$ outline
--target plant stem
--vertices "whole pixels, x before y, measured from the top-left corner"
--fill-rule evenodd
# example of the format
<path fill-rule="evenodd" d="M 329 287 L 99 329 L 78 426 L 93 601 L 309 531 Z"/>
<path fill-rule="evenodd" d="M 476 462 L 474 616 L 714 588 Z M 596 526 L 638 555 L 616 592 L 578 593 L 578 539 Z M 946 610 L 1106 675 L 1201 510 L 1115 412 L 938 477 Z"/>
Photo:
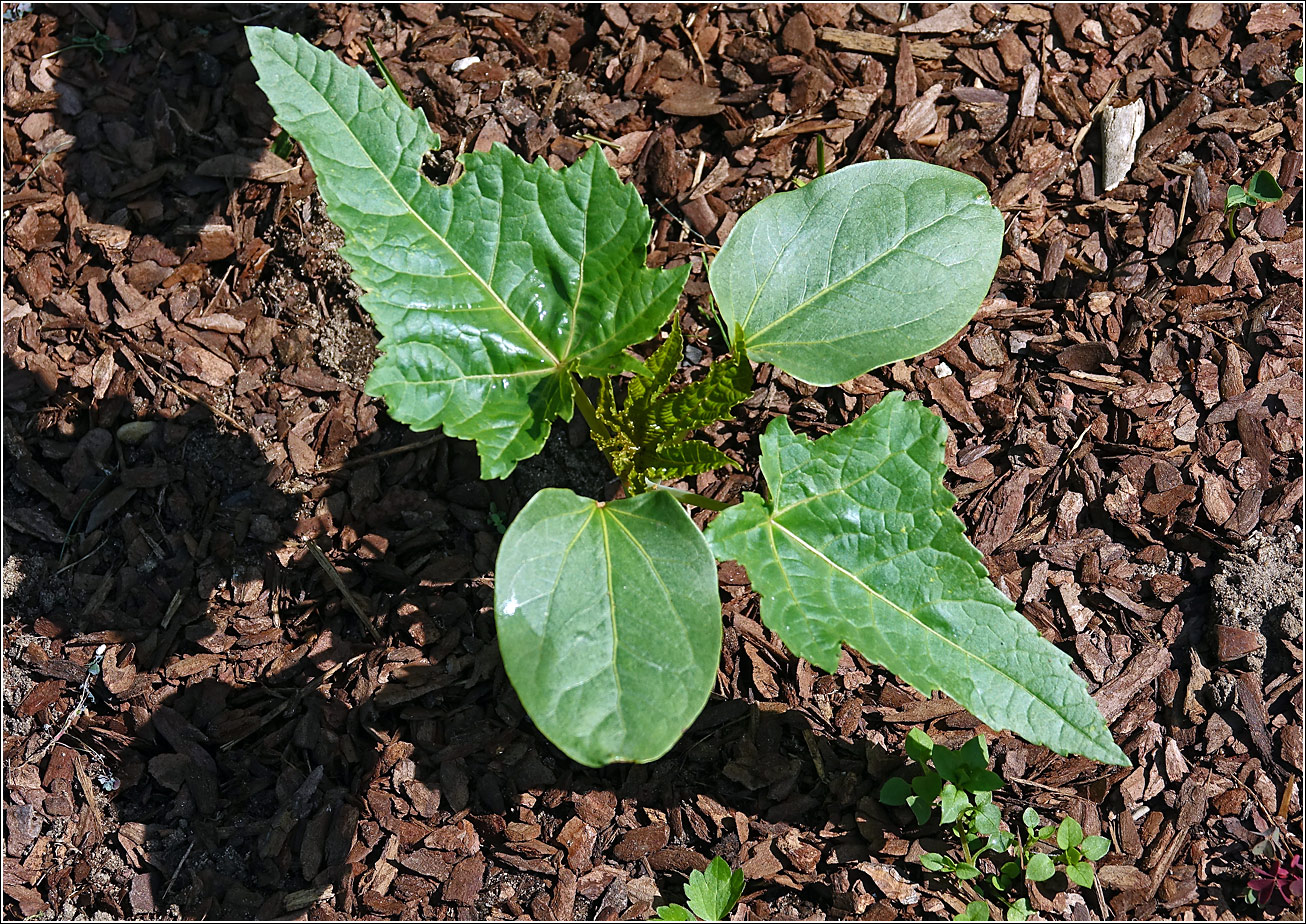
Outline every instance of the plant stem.
<path fill-rule="evenodd" d="M 974 861 L 969 847 L 967 829 L 959 824 L 954 829 L 954 833 L 958 838 L 960 842 L 964 859 L 967 864 L 974 865 Z"/>
<path fill-rule="evenodd" d="M 739 502 L 725 502 L 706 497 L 697 493 L 686 491 L 649 481 L 648 486 L 652 489 L 661 490 L 670 494 L 681 503 L 697 506 L 704 509 L 723 511 Z"/>
<path fill-rule="evenodd" d="M 608 429 L 599 419 L 593 404 L 583 389 L 582 381 L 578 375 L 572 373 L 571 382 L 574 401 L 593 432 L 604 437 L 610 437 L 611 433 Z"/>

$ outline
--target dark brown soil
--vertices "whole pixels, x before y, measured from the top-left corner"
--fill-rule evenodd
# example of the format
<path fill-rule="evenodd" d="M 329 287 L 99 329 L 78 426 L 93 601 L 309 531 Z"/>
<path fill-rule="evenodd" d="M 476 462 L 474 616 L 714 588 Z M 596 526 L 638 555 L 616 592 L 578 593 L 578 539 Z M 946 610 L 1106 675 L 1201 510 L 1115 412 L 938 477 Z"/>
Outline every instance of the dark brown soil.
<path fill-rule="evenodd" d="M 4 610 L 5 916 L 644 919 L 714 854 L 742 867 L 749 881 L 738 917 L 951 918 L 970 896 L 915 861 L 942 836 L 875 800 L 914 725 L 949 744 L 988 734 L 1009 817 L 1032 805 L 1046 818 L 1070 815 L 1113 842 L 1093 890 L 1055 883 L 1032 898 L 1045 918 L 1246 919 L 1300 914 L 1243 900 L 1258 844 L 1276 837 L 1282 860 L 1302 850 L 1302 165 L 1301 14 L 1298 5 L 918 5 L 821 3 L 795 6 L 621 5 L 53 6 L 13 15 L 4 32 Z M 951 424 L 950 487 L 996 582 L 1084 674 L 1135 768 L 1111 769 L 992 733 L 948 700 L 926 700 L 851 652 L 829 676 L 792 657 L 763 626 L 741 568 L 721 566 L 725 639 L 717 689 L 702 717 L 664 760 L 592 771 L 569 762 L 531 727 L 501 669 L 492 616 L 493 565 L 502 526 L 545 484 L 608 497 L 613 486 L 580 421 L 556 427 L 548 449 L 504 482 L 482 483 L 469 445 L 404 429 L 361 389 L 376 348 L 302 153 L 268 154 L 276 130 L 248 63 L 244 23 L 296 30 L 353 63 L 368 63 L 367 37 L 443 139 L 428 172 L 446 181 L 458 152 L 502 141 L 520 154 L 569 164 L 597 137 L 656 219 L 651 263 L 703 262 L 750 204 L 815 172 L 820 137 L 831 167 L 888 156 L 934 161 L 983 178 L 1008 221 L 1005 256 L 981 313 L 951 344 L 836 388 L 811 388 L 759 367 L 755 397 L 710 437 L 745 462 L 740 471 L 696 478 L 689 488 L 727 499 L 756 486 L 756 436 L 777 413 L 812 435 L 846 424 L 894 388 L 923 401 Z M 1126 181 L 1105 192 L 1095 111 L 1142 99 L 1147 126 Z M 1279 180 L 1282 200 L 1238 213 L 1236 239 L 1224 231 L 1224 191 L 1264 168 Z M 682 322 L 698 361 L 719 351 L 701 272 L 690 279 Z M 105 653 L 83 714 L 73 715 L 98 647 Z"/>

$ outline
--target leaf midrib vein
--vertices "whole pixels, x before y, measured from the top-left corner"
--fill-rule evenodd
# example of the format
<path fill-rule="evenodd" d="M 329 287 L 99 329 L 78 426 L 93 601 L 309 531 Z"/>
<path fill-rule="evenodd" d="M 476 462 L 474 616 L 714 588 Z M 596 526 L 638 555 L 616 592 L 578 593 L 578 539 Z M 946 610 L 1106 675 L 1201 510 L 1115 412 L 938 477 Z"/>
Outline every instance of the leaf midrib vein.
<path fill-rule="evenodd" d="M 959 652 L 964 659 L 981 663 L 1011 682 L 1015 687 L 1024 691 L 1032 698 L 1042 704 L 1065 721 L 1067 725 L 1089 740 L 1094 740 L 1090 734 L 1081 728 L 1059 708 L 1022 682 L 998 666 L 973 654 L 926 624 L 912 613 L 877 591 L 859 577 L 795 534 L 773 519 L 770 524 L 795 542 L 864 589 L 869 595 L 885 604 Z M 783 564 L 780 571 L 784 572 Z"/>
<path fill-rule="evenodd" d="M 954 218 L 962 211 L 969 207 L 969 203 L 961 209 L 947 213 L 927 224 L 906 233 L 897 243 L 886 249 L 869 261 L 839 280 L 824 287 L 788 311 L 753 333 L 751 342 L 757 345 L 762 334 L 796 314 L 814 302 L 875 266 L 883 260 L 899 251 L 908 240 L 947 220 Z"/>
<path fill-rule="evenodd" d="M 436 231 L 402 194 L 354 133 L 349 123 L 329 98 L 296 70 L 294 64 L 282 57 L 283 62 L 323 101 L 342 126 L 350 139 L 365 156 L 376 172 L 407 210 L 409 214 L 459 262 L 498 306 L 527 336 L 553 364 L 561 365 L 560 360 L 510 308 L 502 298 L 471 266 L 443 235 Z M 423 178 L 420 182 L 428 182 Z"/>

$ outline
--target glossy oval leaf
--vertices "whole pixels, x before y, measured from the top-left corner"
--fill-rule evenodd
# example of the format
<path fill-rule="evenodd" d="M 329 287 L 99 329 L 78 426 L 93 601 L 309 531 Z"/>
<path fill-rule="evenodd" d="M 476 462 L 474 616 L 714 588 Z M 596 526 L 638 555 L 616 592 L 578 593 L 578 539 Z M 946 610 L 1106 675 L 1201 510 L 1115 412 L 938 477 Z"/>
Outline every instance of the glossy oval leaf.
<path fill-rule="evenodd" d="M 616 761 L 647 762 L 662 756 L 700 713 L 715 682 L 722 641 L 715 561 L 700 531 L 680 504 L 662 490 L 601 505 L 564 489 L 546 489 L 535 495 L 510 526 L 502 541 L 496 567 L 495 609 L 499 643 L 508 675 L 528 714 L 542 733 L 572 759 L 593 767 Z"/>
<path fill-rule="evenodd" d="M 541 161 L 529 164 L 501 146 L 461 157 L 466 172 L 451 186 L 434 186 L 421 173 L 422 158 L 437 142 L 421 111 L 409 109 L 397 94 L 378 87 L 367 74 L 294 35 L 254 26 L 246 33 L 259 80 L 281 124 L 306 150 L 331 218 L 346 234 L 342 253 L 383 338 L 367 391 L 385 399 L 392 416 L 418 430 L 442 427 L 448 435 L 476 440 L 483 477 L 503 477 L 543 445 L 555 416 L 570 419 L 573 410 L 568 370 L 602 374 L 621 364 L 623 348 L 651 338 L 672 312 L 690 267 L 659 271 L 644 265 L 652 222 L 635 189 L 622 183 L 596 146 L 573 166 L 557 172 Z"/>
<path fill-rule="evenodd" d="M 946 168 L 908 160 L 889 160 L 853 165 L 820 177 L 799 189 L 770 196 L 742 215 L 709 269 L 710 284 L 728 330 L 739 332 L 751 360 L 766 361 L 809 384 L 834 385 L 888 363 L 920 355 L 947 341 L 971 319 L 987 293 L 1000 255 L 1004 224 L 981 181 Z"/>
<path fill-rule="evenodd" d="M 901 393 L 892 393 L 853 423 L 814 442 L 792 433 L 785 418 L 774 419 L 761 439 L 761 463 L 771 500 L 750 493 L 713 521 L 707 535 L 717 557 L 742 563 L 761 598 L 761 618 L 793 651 L 831 672 L 837 667 L 842 642 L 888 668 L 924 694 L 939 688 L 994 729 L 1008 729 L 1059 752 L 1082 754 L 1107 763 L 1128 765 L 1080 677 L 1071 672 L 1069 657 L 1040 636 L 989 579 L 979 552 L 967 541 L 961 521 L 950 511 L 955 499 L 942 483 L 945 424 L 918 403 L 904 403 Z"/>

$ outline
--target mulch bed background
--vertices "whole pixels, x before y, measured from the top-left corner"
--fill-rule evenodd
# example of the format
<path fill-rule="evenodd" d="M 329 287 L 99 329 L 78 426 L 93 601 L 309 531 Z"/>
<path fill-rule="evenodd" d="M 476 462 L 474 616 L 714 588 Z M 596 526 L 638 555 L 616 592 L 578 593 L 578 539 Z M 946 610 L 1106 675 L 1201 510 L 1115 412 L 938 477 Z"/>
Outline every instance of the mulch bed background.
<path fill-rule="evenodd" d="M 803 6 L 534 6 L 41 6 L 5 26 L 4 726 L 6 915 L 644 918 L 714 854 L 745 869 L 743 914 L 758 917 L 950 918 L 967 897 L 914 862 L 941 834 L 874 800 L 913 725 L 954 746 L 976 732 L 977 720 L 946 699 L 926 699 L 852 652 L 830 676 L 792 657 L 762 625 L 741 568 L 722 565 L 725 642 L 716 695 L 676 749 L 655 764 L 587 770 L 563 758 L 527 721 L 500 667 L 491 604 L 498 530 L 541 485 L 562 484 L 599 496 L 613 488 L 578 419 L 506 482 L 480 483 L 470 445 L 404 429 L 361 389 L 375 346 L 301 152 L 269 153 L 275 129 L 246 54 L 244 23 L 294 29 L 353 63 L 368 63 L 367 37 L 443 138 L 428 172 L 446 182 L 459 152 L 499 142 L 560 167 L 601 137 L 656 219 L 651 263 L 703 262 L 749 205 L 815 171 L 818 137 L 832 166 L 888 156 L 931 160 L 983 178 L 1009 226 L 991 297 L 954 343 L 835 388 L 812 388 L 760 367 L 754 399 L 710 437 L 744 464 L 689 486 L 726 499 L 757 486 L 756 435 L 779 413 L 813 436 L 846 424 L 891 389 L 905 390 L 949 421 L 949 485 L 996 582 L 1082 670 L 1135 768 L 1113 769 L 989 733 L 1009 819 L 1030 805 L 1112 839 L 1094 890 L 1051 882 L 1034 900 L 1047 917 L 1264 917 L 1242 900 L 1256 845 L 1277 830 L 1287 852 L 1302 849 L 1302 164 L 1301 17 L 1297 5 L 922 5 L 822 3 Z M 1103 191 L 1095 108 L 1142 98 L 1148 123 L 1126 182 Z M 1224 190 L 1263 168 L 1285 189 L 1279 204 L 1241 212 L 1237 239 L 1224 234 Z M 682 323 L 692 345 L 685 378 L 719 349 L 700 273 L 689 282 Z M 106 653 L 86 711 L 52 748 L 99 645 Z"/>

